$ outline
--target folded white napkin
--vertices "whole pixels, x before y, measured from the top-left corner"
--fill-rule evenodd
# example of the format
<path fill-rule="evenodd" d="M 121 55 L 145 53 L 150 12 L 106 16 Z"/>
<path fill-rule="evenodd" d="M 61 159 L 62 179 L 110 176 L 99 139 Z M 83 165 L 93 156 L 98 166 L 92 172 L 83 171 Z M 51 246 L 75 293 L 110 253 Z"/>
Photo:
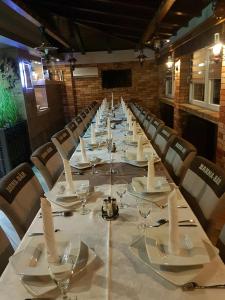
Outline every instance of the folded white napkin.
<path fill-rule="evenodd" d="M 85 143 L 83 139 L 83 138 L 80 137 L 80 142 L 81 152 L 82 158 L 82 162 L 87 163 L 89 162 L 89 160 L 86 153 L 85 147 Z"/>
<path fill-rule="evenodd" d="M 137 152 L 137 161 L 143 161 L 144 159 L 143 145 L 142 136 L 140 136 L 138 137 Z"/>
<path fill-rule="evenodd" d="M 148 162 L 148 166 L 147 183 L 147 192 L 148 192 L 153 189 L 154 189 L 155 179 L 155 174 L 154 161 L 154 157 L 152 152 L 149 156 Z"/>
<path fill-rule="evenodd" d="M 65 179 L 67 186 L 68 190 L 73 193 L 74 193 L 74 186 L 72 176 L 71 167 L 69 161 L 63 158 L 62 157 L 63 162 L 65 175 Z"/>
<path fill-rule="evenodd" d="M 107 127 L 108 139 L 112 138 L 111 125 L 110 119 L 108 117 L 107 120 Z"/>
<path fill-rule="evenodd" d="M 169 235 L 168 246 L 168 250 L 170 254 L 179 255 L 180 250 L 179 243 L 179 235 L 178 220 L 177 201 L 177 192 L 176 188 L 169 194 L 168 199 L 168 209 L 169 229 Z"/>
<path fill-rule="evenodd" d="M 95 128 L 94 124 L 91 124 L 91 143 L 94 144 L 96 143 L 96 137 Z"/>
<path fill-rule="evenodd" d="M 48 260 L 50 263 L 54 263 L 58 262 L 59 256 L 58 254 L 55 240 L 54 227 L 52 215 L 51 205 L 49 201 L 45 198 L 41 198 L 41 204 L 42 214 L 43 226 L 44 238 L 47 250 L 48 256 Z"/>
<path fill-rule="evenodd" d="M 133 127 L 132 119 L 132 115 L 130 114 L 129 113 L 128 122 L 129 130 L 132 131 Z"/>
<path fill-rule="evenodd" d="M 96 116 L 96 127 L 100 126 L 99 125 L 99 121 L 100 117 L 99 115 L 99 111 L 97 111 Z"/>
<path fill-rule="evenodd" d="M 133 123 L 133 129 L 132 127 L 133 131 L 133 141 L 136 141 L 137 139 L 137 125 L 135 120 Z"/>

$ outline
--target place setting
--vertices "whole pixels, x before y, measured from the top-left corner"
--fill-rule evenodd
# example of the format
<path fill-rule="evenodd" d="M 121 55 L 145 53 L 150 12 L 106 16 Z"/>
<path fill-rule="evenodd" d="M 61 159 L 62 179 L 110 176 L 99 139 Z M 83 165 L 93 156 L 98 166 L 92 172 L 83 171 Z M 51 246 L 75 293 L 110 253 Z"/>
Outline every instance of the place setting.
<path fill-rule="evenodd" d="M 189 227 L 189 220 L 185 220 L 179 221 L 179 215 L 177 205 L 177 191 L 175 188 L 168 196 L 168 213 L 167 221 L 158 226 L 157 221 L 149 223 L 147 220 L 156 218 L 152 203 L 143 199 L 137 199 L 137 210 L 145 222 L 138 224 L 139 233 L 139 237 L 136 237 L 129 247 L 132 253 L 139 261 L 147 266 L 161 277 L 175 285 L 188 290 L 188 283 L 194 282 L 198 275 L 210 268 L 210 262 L 218 255 L 218 250 L 207 240 L 201 237 L 196 230 L 195 227 Z M 180 228 L 180 224 L 184 224 L 184 226 Z"/>
<path fill-rule="evenodd" d="M 50 202 L 45 198 L 41 198 L 41 207 L 43 218 L 43 235 L 31 237 L 23 248 L 10 258 L 10 262 L 15 272 L 20 278 L 22 283 L 27 291 L 34 297 L 53 295 L 61 294 L 62 299 L 76 299 L 74 294 L 69 295 L 68 290 L 72 281 L 76 282 L 76 276 L 82 272 L 86 268 L 93 263 L 96 258 L 94 250 L 90 248 L 81 240 L 79 235 L 74 235 L 68 232 L 55 233 Z"/>

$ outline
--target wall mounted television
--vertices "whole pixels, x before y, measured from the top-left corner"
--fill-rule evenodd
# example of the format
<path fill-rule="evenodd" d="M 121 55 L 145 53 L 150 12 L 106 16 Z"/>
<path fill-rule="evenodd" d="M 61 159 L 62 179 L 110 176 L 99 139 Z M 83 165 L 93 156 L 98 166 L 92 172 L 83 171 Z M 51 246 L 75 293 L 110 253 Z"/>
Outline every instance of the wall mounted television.
<path fill-rule="evenodd" d="M 120 69 L 118 70 L 104 70 L 101 72 L 102 82 L 102 88 L 107 89 L 121 87 L 131 87 L 132 85 L 132 73 L 131 69 Z"/>

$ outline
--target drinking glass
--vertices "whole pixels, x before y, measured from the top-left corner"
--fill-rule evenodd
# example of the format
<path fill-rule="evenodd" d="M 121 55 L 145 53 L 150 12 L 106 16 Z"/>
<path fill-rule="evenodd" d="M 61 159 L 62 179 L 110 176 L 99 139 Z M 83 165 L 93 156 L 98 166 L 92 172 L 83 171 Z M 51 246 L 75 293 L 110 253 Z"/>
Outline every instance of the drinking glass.
<path fill-rule="evenodd" d="M 61 295 L 60 299 L 67 300 L 77 299 L 75 298 L 77 297 L 72 297 L 67 294 L 68 289 L 72 275 L 73 275 L 77 257 L 77 249 L 76 244 L 74 241 L 70 241 L 67 243 L 62 243 L 58 244 L 58 250 L 59 258 L 58 262 L 52 262 L 48 261 L 48 267 L 50 275 L 52 279 L 57 285 L 60 290 L 61 294 Z"/>
<path fill-rule="evenodd" d="M 92 174 L 98 174 L 99 173 L 96 169 L 96 167 L 95 169 L 97 162 L 96 164 L 97 160 L 97 157 L 95 156 L 93 156 L 92 165 Z"/>
<path fill-rule="evenodd" d="M 144 222 L 143 222 L 140 224 L 138 226 L 139 229 L 144 229 L 148 228 L 147 218 L 148 218 L 152 210 L 152 203 L 148 201 L 142 199 L 138 199 L 137 202 L 137 208 L 139 213 L 142 218 L 144 218 Z"/>
<path fill-rule="evenodd" d="M 80 213 L 81 215 L 85 215 L 90 213 L 90 209 L 86 208 L 86 204 L 87 196 L 89 192 L 89 185 L 82 184 L 78 187 L 77 192 L 78 198 L 79 198 L 82 204 L 82 209 L 81 207 Z"/>

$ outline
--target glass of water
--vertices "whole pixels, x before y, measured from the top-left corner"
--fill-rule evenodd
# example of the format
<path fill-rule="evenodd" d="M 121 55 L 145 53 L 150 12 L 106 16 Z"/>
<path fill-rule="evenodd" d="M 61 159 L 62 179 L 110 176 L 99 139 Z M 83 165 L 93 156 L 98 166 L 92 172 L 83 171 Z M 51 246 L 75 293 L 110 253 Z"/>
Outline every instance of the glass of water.
<path fill-rule="evenodd" d="M 143 219 L 144 219 L 142 223 L 138 225 L 139 230 L 140 229 L 144 229 L 148 228 L 147 218 L 148 218 L 152 210 L 152 203 L 146 200 L 142 199 L 138 199 L 137 202 L 137 208 L 140 215 Z"/>

